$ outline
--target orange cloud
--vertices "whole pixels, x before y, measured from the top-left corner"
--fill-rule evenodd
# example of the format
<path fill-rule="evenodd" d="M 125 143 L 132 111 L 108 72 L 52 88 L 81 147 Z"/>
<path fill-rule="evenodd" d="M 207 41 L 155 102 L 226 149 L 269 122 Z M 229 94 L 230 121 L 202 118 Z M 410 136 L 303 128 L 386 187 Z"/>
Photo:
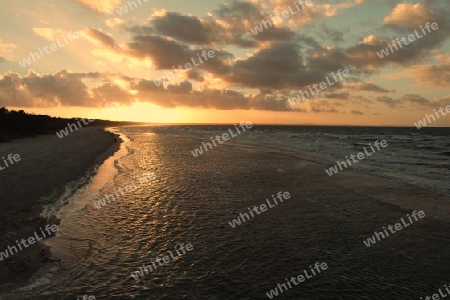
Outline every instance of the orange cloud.
<path fill-rule="evenodd" d="M 389 24 L 398 26 L 417 27 L 424 24 L 428 21 L 430 21 L 436 18 L 435 14 L 431 11 L 426 8 L 423 4 L 419 3 L 415 4 L 407 3 L 403 3 L 397 5 L 390 14 L 383 19 L 383 24 Z"/>
<path fill-rule="evenodd" d="M 0 37 L 0 61 L 5 61 L 5 60 L 9 61 L 14 59 L 16 58 L 12 53 L 13 50 L 17 48 L 18 47 L 14 44 L 10 43 L 4 43 Z"/>
<path fill-rule="evenodd" d="M 410 78 L 414 79 L 416 83 L 447 89 L 450 85 L 450 54 L 443 54 L 436 57 L 436 63 L 432 65 L 419 65 L 413 66 L 407 70 L 403 72 L 392 74 L 389 77 L 397 79 L 402 78 Z"/>
<path fill-rule="evenodd" d="M 54 41 L 58 38 L 61 37 L 68 32 L 64 30 L 56 28 L 45 28 L 33 27 L 33 31 L 37 34 L 36 35 L 43 37 L 48 40 L 50 41 Z"/>
<path fill-rule="evenodd" d="M 114 9 L 120 6 L 122 1 L 118 0 L 94 0 L 96 1 L 88 0 L 73 0 L 74 2 L 79 4 L 93 11 L 105 14 L 110 14 L 114 13 Z"/>
<path fill-rule="evenodd" d="M 121 25 L 125 23 L 126 22 L 122 19 L 118 18 L 113 18 L 105 20 L 106 27 L 107 26 L 112 29 L 118 28 Z"/>

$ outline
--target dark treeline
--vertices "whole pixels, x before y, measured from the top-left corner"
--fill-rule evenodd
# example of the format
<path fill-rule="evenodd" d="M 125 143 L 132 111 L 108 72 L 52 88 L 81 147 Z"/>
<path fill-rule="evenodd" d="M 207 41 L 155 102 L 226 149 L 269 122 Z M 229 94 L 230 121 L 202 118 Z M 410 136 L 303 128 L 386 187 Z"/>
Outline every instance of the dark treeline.
<path fill-rule="evenodd" d="M 39 115 L 29 114 L 21 110 L 17 111 L 13 110 L 9 110 L 4 107 L 0 108 L 0 142 L 6 142 L 16 138 L 31 137 L 39 135 L 50 134 L 54 134 L 58 131 L 65 128 L 68 123 L 76 123 L 76 118 L 69 119 L 52 117 L 45 115 Z M 102 120 L 96 120 L 83 127 L 96 126 L 104 127 L 115 126 L 120 126 L 136 124 L 139 123 L 127 122 L 118 122 Z"/>

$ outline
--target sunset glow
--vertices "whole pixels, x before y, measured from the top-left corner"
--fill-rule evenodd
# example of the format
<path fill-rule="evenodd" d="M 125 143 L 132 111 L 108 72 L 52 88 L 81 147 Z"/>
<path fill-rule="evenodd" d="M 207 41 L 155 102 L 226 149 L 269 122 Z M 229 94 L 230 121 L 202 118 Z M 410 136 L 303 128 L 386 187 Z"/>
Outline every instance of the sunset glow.
<path fill-rule="evenodd" d="M 231 123 L 250 118 L 255 124 L 396 125 L 411 126 L 426 114 L 450 104 L 450 22 L 445 1 L 394 1 L 392 5 L 366 0 L 312 0 L 301 5 L 287 0 L 242 1 L 229 3 L 216 0 L 183 4 L 178 1 L 133 1 L 105 0 L 92 2 L 83 0 L 57 1 L 40 0 L 29 3 L 7 0 L 0 3 L 4 16 L 1 21 L 3 30 L 0 42 L 0 62 L 2 69 L 0 80 L 0 105 L 33 113 L 63 117 L 86 116 L 106 102 L 117 102 L 121 106 L 108 119 L 157 123 Z M 328 87 L 295 105 L 289 103 L 290 98 L 324 81 L 326 77 L 347 69 L 351 75 L 333 86 Z M 193 64 L 192 68 L 179 72 L 160 86 L 154 82 L 187 63 Z M 215 52 L 214 57 L 197 64 L 204 50 Z M 431 126 L 450 126 L 450 118 L 440 118 Z M 381 50 L 389 51 L 382 57 Z"/>

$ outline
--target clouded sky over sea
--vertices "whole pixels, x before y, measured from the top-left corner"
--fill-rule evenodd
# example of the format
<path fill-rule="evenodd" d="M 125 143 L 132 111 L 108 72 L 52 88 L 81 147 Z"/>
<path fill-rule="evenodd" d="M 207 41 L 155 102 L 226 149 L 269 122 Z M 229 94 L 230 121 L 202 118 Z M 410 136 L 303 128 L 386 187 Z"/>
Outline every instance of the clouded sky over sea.
<path fill-rule="evenodd" d="M 107 102 L 118 102 L 121 106 L 107 117 L 113 120 L 180 123 L 229 123 L 248 120 L 254 123 L 289 124 L 411 125 L 428 113 L 450 104 L 450 2 L 446 0 L 405 1 L 393 0 L 311 0 L 312 4 L 298 11 L 293 0 L 265 0 L 231 1 L 203 0 L 199 1 L 161 0 L 136 0 L 132 11 L 125 0 L 2 0 L 0 24 L 0 106 L 63 117 L 87 116 Z M 185 65 L 204 50 L 213 50 L 216 56 L 159 86 L 153 82 L 176 66 Z M 340 70 L 349 69 L 350 75 L 298 104 L 290 104 L 289 99 L 329 78 L 334 83 L 333 74 Z M 381 58 L 377 53 L 398 39 L 415 33 L 415 29 L 422 37 Z M 281 13 L 290 9 L 297 13 L 285 19 L 274 18 L 275 25 L 255 35 L 252 30 L 275 13 Z M 428 23 L 436 22 L 439 28 L 424 35 L 422 28 Z M 431 124 L 435 126 L 450 126 L 450 115 Z M 30 52 L 41 55 L 39 59 L 30 59 Z M 116 11 L 127 5 L 128 12 L 121 11 L 122 16 Z M 73 32 L 79 32 L 80 38 L 73 38 Z"/>

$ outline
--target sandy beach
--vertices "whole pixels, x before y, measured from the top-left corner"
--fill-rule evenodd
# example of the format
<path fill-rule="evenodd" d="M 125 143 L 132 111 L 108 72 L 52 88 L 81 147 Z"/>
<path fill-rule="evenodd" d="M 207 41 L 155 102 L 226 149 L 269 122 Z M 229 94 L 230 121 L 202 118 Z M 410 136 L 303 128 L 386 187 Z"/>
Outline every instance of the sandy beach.
<path fill-rule="evenodd" d="M 37 229 L 46 225 L 57 225 L 59 221 L 53 218 L 46 220 L 40 216 L 42 205 L 56 200 L 64 191 L 65 185 L 83 176 L 95 165 L 100 163 L 118 149 L 119 141 L 116 136 L 99 128 L 87 128 L 72 133 L 61 140 L 55 135 L 48 135 L 18 140 L 14 140 L 9 143 L 0 143 L 0 155 L 6 158 L 8 154 L 19 154 L 21 159 L 17 162 L 0 171 L 0 204 L 2 208 L 0 212 L 0 235 L 4 237 L 0 242 L 0 251 L 4 251 L 7 247 L 16 245 L 15 240 L 19 240 L 34 236 L 34 232 L 41 232 Z M 0 292 L 7 292 L 20 285 L 27 284 L 28 280 L 43 264 L 43 258 L 40 253 L 42 245 L 36 243 L 5 259 L 0 264 Z"/>

